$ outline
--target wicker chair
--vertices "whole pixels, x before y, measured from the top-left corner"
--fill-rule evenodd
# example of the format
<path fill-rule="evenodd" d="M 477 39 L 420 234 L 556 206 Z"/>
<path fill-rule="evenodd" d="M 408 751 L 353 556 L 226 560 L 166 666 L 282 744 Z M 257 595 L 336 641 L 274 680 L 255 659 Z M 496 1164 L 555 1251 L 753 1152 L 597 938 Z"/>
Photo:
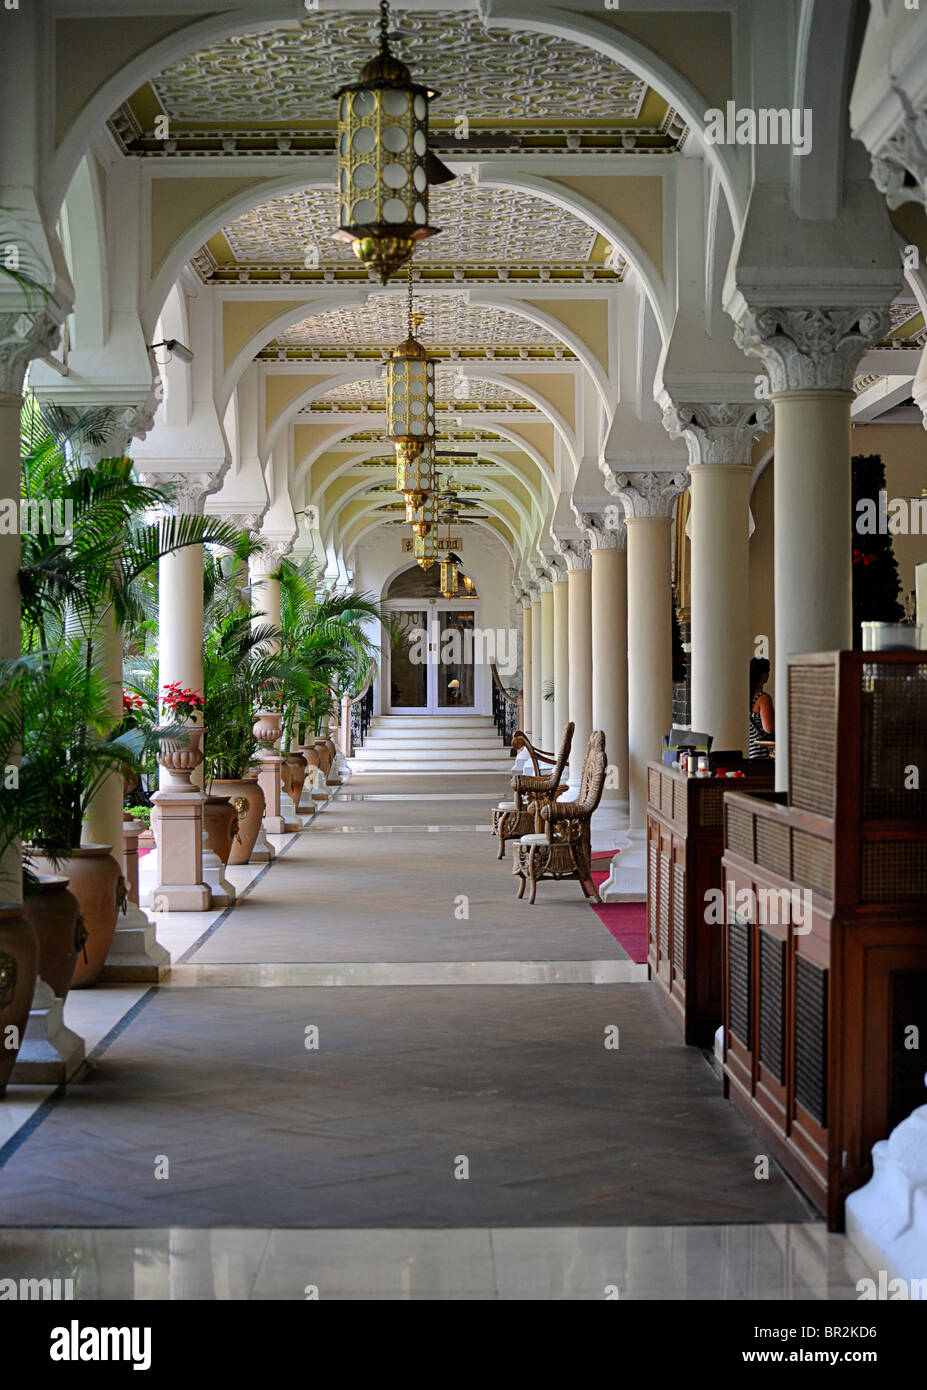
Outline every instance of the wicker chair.
<path fill-rule="evenodd" d="M 545 830 L 523 835 L 513 847 L 513 874 L 521 879 L 517 897 L 523 897 L 527 880 L 531 883 L 530 903 L 535 903 L 536 883 L 543 878 L 577 878 L 585 897 L 600 901 L 591 877 L 591 818 L 599 803 L 604 784 L 606 763 L 605 738 L 603 731 L 594 731 L 587 746 L 578 796 L 574 802 L 549 801 L 539 809 L 538 818 Z"/>
<path fill-rule="evenodd" d="M 559 752 L 556 756 L 535 748 L 520 729 L 513 735 L 512 746 L 527 748 L 535 771 L 534 775 L 514 774 L 511 779 L 514 801 L 500 803 L 493 813 L 493 834 L 497 837 L 499 847 L 498 858 L 503 859 L 506 842 L 540 828 L 536 813 L 542 806 L 555 800 L 568 787 L 561 780 L 570 755 L 574 726 L 571 721 L 565 728 Z M 541 761 L 553 764 L 550 774 L 541 775 L 539 765 Z"/>

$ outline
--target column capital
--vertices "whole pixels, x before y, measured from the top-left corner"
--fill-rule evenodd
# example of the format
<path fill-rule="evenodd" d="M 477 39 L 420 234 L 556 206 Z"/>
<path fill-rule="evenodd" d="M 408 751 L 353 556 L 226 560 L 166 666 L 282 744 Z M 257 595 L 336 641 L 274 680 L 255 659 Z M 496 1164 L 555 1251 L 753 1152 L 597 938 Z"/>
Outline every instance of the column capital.
<path fill-rule="evenodd" d="M 626 520 L 623 513 L 618 520 L 618 524 L 613 529 L 608 526 L 606 516 L 607 511 L 620 512 L 620 508 L 609 507 L 601 512 L 575 512 L 577 522 L 586 533 L 592 551 L 605 550 L 625 549 L 627 542 Z"/>
<path fill-rule="evenodd" d="M 210 509 L 208 514 L 228 525 L 232 526 L 239 530 L 257 533 L 264 515 L 262 511 L 250 512 L 242 512 L 231 510 L 214 510 Z"/>
<path fill-rule="evenodd" d="M 650 518 L 669 518 L 673 512 L 677 496 L 688 488 L 688 478 L 686 473 L 654 472 L 612 473 L 606 479 L 606 487 L 609 493 L 619 499 L 625 519 Z M 617 529 L 617 508 L 610 506 L 605 510 L 606 524 L 609 529 Z"/>
<path fill-rule="evenodd" d="M 870 148 L 872 178 L 875 185 L 885 198 L 889 208 L 893 210 L 909 202 L 915 202 L 927 208 L 927 109 L 917 110 L 906 92 L 897 83 L 892 83 L 892 92 L 897 101 L 899 117 L 879 142 Z M 869 143 L 861 133 L 853 132 L 860 138 Z"/>
<path fill-rule="evenodd" d="M 852 308 L 837 306 L 744 308 L 733 334 L 738 346 L 749 355 L 761 357 L 769 376 L 771 394 L 792 390 L 851 391 L 855 369 L 863 352 L 883 337 L 890 324 L 889 307 L 881 303 Z"/>
<path fill-rule="evenodd" d="M 18 396 L 22 394 L 24 376 L 29 363 L 35 358 L 49 355 L 59 343 L 62 323 L 52 310 L 44 309 L 38 311 L 0 312 L 0 394 Z"/>
<path fill-rule="evenodd" d="M 265 575 L 270 575 L 278 568 L 283 558 L 290 553 L 293 547 L 295 536 L 287 536 L 280 534 L 263 534 L 258 537 L 264 543 L 264 549 L 262 553 L 255 557 L 255 569 Z"/>
<path fill-rule="evenodd" d="M 555 538 L 554 543 L 558 553 L 565 562 L 569 572 L 587 570 L 591 568 L 591 549 L 589 540 L 584 537 L 575 537 Z"/>
<path fill-rule="evenodd" d="M 663 425 L 672 439 L 684 438 L 689 452 L 690 467 L 710 464 L 734 466 L 749 463 L 751 442 L 772 427 L 773 411 L 769 402 L 752 400 L 747 402 L 672 402 L 663 409 Z"/>
<path fill-rule="evenodd" d="M 538 590 L 538 599 L 542 593 L 552 591 L 551 572 L 546 561 L 538 560 L 531 560 L 530 564 L 535 576 L 532 586 Z"/>
<path fill-rule="evenodd" d="M 145 485 L 151 487 L 167 486 L 170 490 L 170 497 L 162 503 L 162 511 L 166 516 L 203 515 L 205 497 L 221 485 L 221 474 L 212 472 L 141 472 L 140 481 Z"/>

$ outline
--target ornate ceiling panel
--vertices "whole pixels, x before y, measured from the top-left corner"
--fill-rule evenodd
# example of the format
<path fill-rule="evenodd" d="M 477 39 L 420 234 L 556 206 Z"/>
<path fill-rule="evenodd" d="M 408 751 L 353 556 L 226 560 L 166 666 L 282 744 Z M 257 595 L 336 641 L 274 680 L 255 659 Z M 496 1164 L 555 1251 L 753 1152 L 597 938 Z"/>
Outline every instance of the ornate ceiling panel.
<path fill-rule="evenodd" d="M 443 94 L 432 107 L 436 119 L 482 121 L 597 119 L 611 122 L 638 119 L 648 88 L 642 79 L 595 51 L 560 38 L 523 30 L 486 30 L 476 14 L 402 14 L 397 51 L 417 78 L 426 80 Z M 335 107 L 330 95 L 341 83 L 356 80 L 359 69 L 375 49 L 375 15 L 320 11 L 291 28 L 237 36 L 193 54 L 164 69 L 150 83 L 163 108 L 179 125 L 252 125 L 268 122 L 286 125 L 334 121 Z"/>
<path fill-rule="evenodd" d="M 530 405 L 520 393 L 513 389 L 493 382 L 465 378 L 451 368 L 439 364 L 436 369 L 435 378 L 436 395 L 440 401 L 447 401 L 482 404 L 488 402 L 511 401 Z M 381 377 L 338 385 L 325 392 L 321 399 L 334 402 L 356 401 L 385 406 L 385 380 Z"/>
<path fill-rule="evenodd" d="M 430 191 L 431 224 L 444 229 L 416 249 L 416 266 L 435 264 L 502 266 L 523 263 L 587 263 L 596 240 L 596 232 L 579 219 L 551 203 L 520 192 L 477 186 L 463 176 L 449 184 L 439 185 Z M 333 239 L 332 232 L 338 225 L 338 203 L 336 190 L 311 189 L 279 197 L 247 212 L 222 229 L 237 264 L 264 264 L 303 265 L 309 248 L 316 248 L 319 263 L 357 265 L 350 245 Z"/>
<path fill-rule="evenodd" d="M 531 346 L 553 348 L 560 344 L 555 335 L 522 317 L 498 308 L 472 308 L 463 294 L 416 295 L 415 309 L 425 314 L 425 321 L 418 333 L 419 339 L 429 347 L 473 346 L 482 348 Z M 406 304 L 404 296 L 377 294 L 364 306 L 337 309 L 300 321 L 277 335 L 272 346 L 328 346 L 390 349 L 406 335 Z"/>

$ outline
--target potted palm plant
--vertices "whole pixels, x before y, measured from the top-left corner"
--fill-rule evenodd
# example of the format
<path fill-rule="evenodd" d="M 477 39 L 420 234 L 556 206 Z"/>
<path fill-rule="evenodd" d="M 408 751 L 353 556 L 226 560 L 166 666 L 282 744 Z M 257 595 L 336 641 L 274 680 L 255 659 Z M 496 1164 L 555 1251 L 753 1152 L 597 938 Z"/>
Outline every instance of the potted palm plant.
<path fill-rule="evenodd" d="M 91 985 L 100 974 L 115 927 L 122 873 L 111 846 L 82 844 L 83 824 L 90 805 L 113 775 L 134 781 L 148 737 L 143 729 L 124 729 L 121 673 L 115 688 L 111 673 L 104 677 L 104 663 L 119 631 L 130 632 L 149 617 L 144 588 L 161 556 L 194 543 L 234 544 L 239 532 L 211 519 L 183 516 L 150 521 L 171 498 L 170 488 L 145 487 L 133 477 L 131 459 L 122 457 L 84 463 L 87 447 L 99 448 L 118 426 L 117 412 L 107 409 L 78 414 L 52 407 L 41 410 L 28 396 L 23 411 L 22 486 L 24 496 L 40 504 L 51 497 L 63 526 L 40 525 L 23 536 L 19 580 L 22 603 L 23 650 L 31 667 L 23 685 L 21 744 L 29 774 L 29 823 L 23 827 L 35 849 L 34 867 L 65 867 L 89 934 L 85 956 L 78 964 L 73 986 Z"/>

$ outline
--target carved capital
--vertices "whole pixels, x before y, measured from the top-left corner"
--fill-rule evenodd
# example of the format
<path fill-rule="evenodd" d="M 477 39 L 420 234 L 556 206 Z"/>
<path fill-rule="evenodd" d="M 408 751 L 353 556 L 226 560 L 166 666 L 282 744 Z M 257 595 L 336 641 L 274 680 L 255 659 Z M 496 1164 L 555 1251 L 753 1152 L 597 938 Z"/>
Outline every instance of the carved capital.
<path fill-rule="evenodd" d="M 609 508 L 599 513 L 587 513 L 575 512 L 578 524 L 585 530 L 592 551 L 599 550 L 625 549 L 627 541 L 626 520 L 622 512 L 618 525 L 613 529 L 608 526 L 606 518 L 606 511 L 620 511 L 620 508 Z"/>
<path fill-rule="evenodd" d="M 735 329 L 735 341 L 746 354 L 762 357 L 768 374 L 772 394 L 789 390 L 852 390 L 855 368 L 864 352 L 883 337 L 890 323 L 889 310 L 881 304 L 852 309 L 835 307 L 747 309 Z"/>
<path fill-rule="evenodd" d="M 619 499 L 625 518 L 670 517 L 673 512 L 677 496 L 688 488 L 688 476 L 683 473 L 655 472 L 615 473 L 606 478 L 606 487 L 610 494 Z M 614 508 L 606 508 L 606 525 L 611 529 L 615 529 L 616 516 Z"/>
<path fill-rule="evenodd" d="M 564 560 L 569 571 L 588 570 L 591 566 L 591 548 L 589 540 L 584 537 L 571 537 L 562 539 L 556 538 L 554 543 L 558 553 Z"/>
<path fill-rule="evenodd" d="M 52 353 L 60 339 L 61 325 L 52 312 L 42 309 L 37 311 L 25 310 L 15 313 L 10 312 L 0 313 L 0 394 L 21 395 L 25 371 L 32 360 Z"/>
<path fill-rule="evenodd" d="M 877 188 L 885 197 L 889 208 L 893 210 L 908 202 L 916 202 L 927 208 L 927 111 L 915 109 L 906 93 L 896 86 L 895 95 L 899 98 L 904 113 L 902 122 L 871 153 L 872 178 Z"/>
<path fill-rule="evenodd" d="M 749 461 L 751 442 L 769 429 L 773 420 L 772 406 L 768 402 L 755 401 L 744 403 L 672 403 L 663 410 L 663 425 L 672 439 L 684 438 L 689 452 L 690 466 L 708 464 L 741 465 Z"/>
<path fill-rule="evenodd" d="M 161 504 L 165 516 L 203 515 L 205 497 L 220 486 L 221 478 L 219 474 L 208 472 L 150 472 L 140 474 L 140 480 L 148 487 L 168 487 L 171 495 Z"/>
<path fill-rule="evenodd" d="M 255 533 L 259 529 L 263 516 L 263 512 L 213 511 L 210 508 L 209 515 L 214 516 L 226 524 L 234 527 L 239 530 Z"/>

